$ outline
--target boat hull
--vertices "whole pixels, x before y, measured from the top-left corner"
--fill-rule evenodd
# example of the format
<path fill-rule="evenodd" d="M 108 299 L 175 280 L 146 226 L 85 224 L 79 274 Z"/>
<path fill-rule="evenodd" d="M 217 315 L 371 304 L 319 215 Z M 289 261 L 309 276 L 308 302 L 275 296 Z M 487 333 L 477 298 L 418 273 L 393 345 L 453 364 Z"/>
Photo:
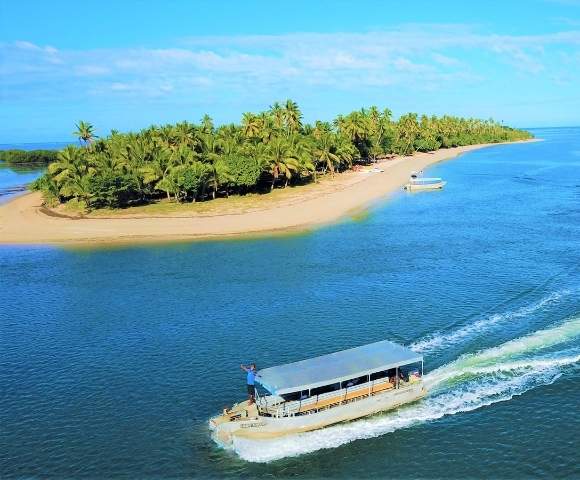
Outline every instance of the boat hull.
<path fill-rule="evenodd" d="M 411 191 L 432 190 L 436 190 L 441 189 L 445 186 L 447 182 L 444 181 L 432 184 L 426 184 L 422 185 L 418 184 L 407 183 L 404 187 L 405 190 Z"/>
<path fill-rule="evenodd" d="M 421 398 L 427 393 L 423 384 L 420 382 L 403 388 L 390 390 L 382 393 L 369 396 L 351 403 L 347 403 L 309 414 L 279 418 L 260 416 L 222 423 L 210 419 L 210 427 L 213 431 L 214 438 L 220 443 L 227 445 L 231 444 L 235 437 L 263 440 L 315 430 L 338 423 L 353 420 L 381 412 L 393 409 L 404 404 L 413 402 Z"/>

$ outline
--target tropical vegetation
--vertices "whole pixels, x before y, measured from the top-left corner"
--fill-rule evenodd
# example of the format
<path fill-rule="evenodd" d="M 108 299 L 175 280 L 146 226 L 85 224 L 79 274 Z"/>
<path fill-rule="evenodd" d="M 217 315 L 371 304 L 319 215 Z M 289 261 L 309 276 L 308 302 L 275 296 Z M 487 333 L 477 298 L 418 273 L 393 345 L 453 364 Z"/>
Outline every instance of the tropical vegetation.
<path fill-rule="evenodd" d="M 57 151 L 53 150 L 34 150 L 28 151 L 16 149 L 9 150 L 0 150 L 0 162 L 4 162 L 9 165 L 26 165 L 30 164 L 37 165 L 46 165 L 57 160 Z"/>
<path fill-rule="evenodd" d="M 80 146 L 68 146 L 58 153 L 57 160 L 49 165 L 46 173 L 33 184 L 34 189 L 42 191 L 47 202 L 63 203 L 73 200 L 85 208 L 122 207 L 165 199 L 176 202 L 192 202 L 251 192 L 267 192 L 274 189 L 316 181 L 320 175 L 332 175 L 352 168 L 357 164 L 373 162 L 388 155 L 404 155 L 472 144 L 510 141 L 531 138 L 531 133 L 504 126 L 494 121 L 448 116 L 437 117 L 408 113 L 394 121 L 390 110 L 373 107 L 338 116 L 333 122 L 317 121 L 312 124 L 305 123 L 298 105 L 290 99 L 283 104 L 276 102 L 266 111 L 258 113 L 244 112 L 240 124 L 215 125 L 207 114 L 196 124 L 185 121 L 173 125 L 153 126 L 135 133 L 112 132 L 106 138 L 98 138 L 91 123 L 79 122 L 75 134 L 79 139 Z"/>

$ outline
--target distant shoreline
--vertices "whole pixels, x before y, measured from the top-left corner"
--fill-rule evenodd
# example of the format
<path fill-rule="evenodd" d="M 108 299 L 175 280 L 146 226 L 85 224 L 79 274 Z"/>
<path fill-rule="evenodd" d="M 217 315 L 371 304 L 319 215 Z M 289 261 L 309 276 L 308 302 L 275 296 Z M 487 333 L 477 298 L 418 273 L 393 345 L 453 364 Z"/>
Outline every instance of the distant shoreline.
<path fill-rule="evenodd" d="M 464 153 L 491 146 L 538 141 L 538 139 L 475 145 L 445 149 L 379 161 L 376 166 L 385 171 L 378 173 L 350 172 L 341 174 L 318 185 L 312 185 L 304 197 L 287 195 L 273 203 L 266 194 L 253 209 L 242 208 L 214 215 L 201 214 L 192 210 L 182 213 L 159 216 L 131 215 L 131 208 L 126 215 L 117 215 L 113 217 L 67 218 L 43 208 L 41 194 L 37 192 L 22 195 L 0 206 L 0 244 L 34 244 L 79 245 L 157 242 L 204 239 L 221 239 L 231 237 L 265 235 L 308 230 L 335 222 L 364 208 L 401 188 L 413 170 L 422 170 L 436 163 L 456 157 Z"/>

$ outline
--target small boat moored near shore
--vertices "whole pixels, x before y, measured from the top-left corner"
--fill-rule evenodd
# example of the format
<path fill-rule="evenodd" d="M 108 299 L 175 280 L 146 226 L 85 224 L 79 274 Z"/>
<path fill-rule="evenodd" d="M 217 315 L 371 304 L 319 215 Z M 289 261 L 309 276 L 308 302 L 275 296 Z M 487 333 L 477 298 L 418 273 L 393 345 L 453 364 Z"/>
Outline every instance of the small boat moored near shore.
<path fill-rule="evenodd" d="M 441 189 L 445 186 L 447 182 L 438 177 L 427 178 L 421 176 L 421 172 L 412 172 L 408 183 L 404 185 L 404 189 L 409 191 L 424 190 L 430 190 Z"/>
<path fill-rule="evenodd" d="M 284 365 L 267 368 L 257 372 L 256 379 L 261 388 L 256 393 L 256 402 L 245 401 L 224 409 L 222 414 L 210 419 L 210 429 L 215 440 L 222 445 L 230 445 L 235 437 L 266 439 L 318 429 L 337 423 L 352 420 L 395 408 L 423 397 L 427 393 L 423 383 L 423 357 L 409 349 L 389 341 L 382 341 Z"/>

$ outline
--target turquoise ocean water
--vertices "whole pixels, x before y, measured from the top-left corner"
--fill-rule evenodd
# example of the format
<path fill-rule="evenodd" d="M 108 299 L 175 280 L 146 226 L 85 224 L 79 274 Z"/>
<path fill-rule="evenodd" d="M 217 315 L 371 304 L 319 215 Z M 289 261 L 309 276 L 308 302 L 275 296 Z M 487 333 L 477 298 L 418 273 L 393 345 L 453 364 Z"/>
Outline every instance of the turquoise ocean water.
<path fill-rule="evenodd" d="M 0 246 L 0 478 L 9 478 L 483 478 L 580 478 L 580 128 L 534 130 L 544 142 L 499 146 L 476 151 L 429 169 L 429 175 L 443 176 L 449 183 L 444 191 L 415 194 L 398 193 L 388 202 L 378 202 L 364 219 L 351 220 L 307 234 L 276 238 L 94 249 Z M 397 411 L 267 443 L 243 441 L 227 451 L 210 440 L 207 418 L 245 395 L 244 377 L 238 364 L 254 361 L 262 368 L 387 338 L 423 352 L 430 393 L 425 399 Z"/>

